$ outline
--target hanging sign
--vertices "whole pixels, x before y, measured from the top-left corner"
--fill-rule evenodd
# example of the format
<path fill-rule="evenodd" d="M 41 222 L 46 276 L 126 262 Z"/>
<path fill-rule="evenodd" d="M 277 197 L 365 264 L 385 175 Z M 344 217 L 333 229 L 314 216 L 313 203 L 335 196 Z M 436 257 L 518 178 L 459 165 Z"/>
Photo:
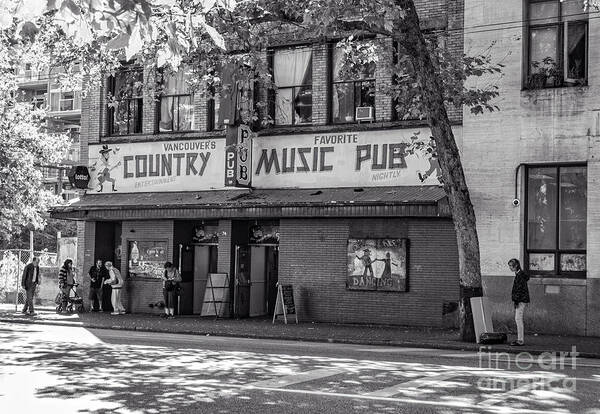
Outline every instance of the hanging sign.
<path fill-rule="evenodd" d="M 73 166 L 69 172 L 68 177 L 70 182 L 75 188 L 80 189 L 87 189 L 90 179 L 90 174 L 88 168 L 85 166 Z"/>
<path fill-rule="evenodd" d="M 251 151 L 252 153 L 251 143 L 253 134 L 249 126 L 245 125 L 240 125 L 237 130 L 237 135 L 236 142 L 226 147 L 225 154 L 225 186 L 232 187 L 250 187 L 251 181 Z"/>
<path fill-rule="evenodd" d="M 295 317 L 296 324 L 298 324 L 298 320 L 294 300 L 293 285 L 282 285 L 278 283 L 277 286 L 278 291 L 273 319 L 273 325 L 278 315 L 283 315 L 285 324 L 287 324 L 287 315 L 294 315 Z"/>

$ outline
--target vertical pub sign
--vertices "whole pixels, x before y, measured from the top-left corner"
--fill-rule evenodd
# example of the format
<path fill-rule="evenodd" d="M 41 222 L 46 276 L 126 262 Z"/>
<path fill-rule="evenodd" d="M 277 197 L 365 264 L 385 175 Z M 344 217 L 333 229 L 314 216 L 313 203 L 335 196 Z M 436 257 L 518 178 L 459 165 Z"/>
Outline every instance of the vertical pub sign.
<path fill-rule="evenodd" d="M 347 286 L 348 290 L 394 291 L 403 292 L 407 291 L 407 239 L 349 239 L 347 250 Z"/>

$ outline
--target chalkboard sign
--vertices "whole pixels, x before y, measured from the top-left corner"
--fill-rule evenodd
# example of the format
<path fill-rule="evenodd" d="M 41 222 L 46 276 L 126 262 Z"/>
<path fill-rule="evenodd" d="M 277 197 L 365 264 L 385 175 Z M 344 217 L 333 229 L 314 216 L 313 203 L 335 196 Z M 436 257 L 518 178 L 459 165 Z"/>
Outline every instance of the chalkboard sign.
<path fill-rule="evenodd" d="M 277 284 L 278 290 L 274 314 L 273 319 L 273 324 L 278 315 L 283 315 L 285 324 L 287 324 L 287 315 L 295 315 L 296 325 L 298 322 L 298 320 L 296 312 L 294 298 L 293 285 L 283 285 Z"/>

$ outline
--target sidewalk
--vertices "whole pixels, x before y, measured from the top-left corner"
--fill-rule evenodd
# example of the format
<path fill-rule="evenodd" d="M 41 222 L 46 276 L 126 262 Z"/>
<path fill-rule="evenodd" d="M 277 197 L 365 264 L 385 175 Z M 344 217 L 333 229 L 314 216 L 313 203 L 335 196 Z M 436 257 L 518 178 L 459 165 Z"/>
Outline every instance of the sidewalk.
<path fill-rule="evenodd" d="M 59 315 L 49 308 L 38 308 L 36 316 L 27 316 L 14 311 L 14 305 L 0 305 L 0 322 L 46 324 L 104 329 L 114 329 L 236 337 L 293 340 L 370 345 L 378 345 L 476 351 L 481 347 L 477 344 L 458 341 L 458 332 L 454 330 L 390 326 L 351 325 L 303 322 L 297 325 L 293 324 L 285 325 L 280 317 L 273 326 L 270 319 L 215 319 L 211 317 L 183 316 L 168 320 L 155 315 L 131 314 L 116 316 L 104 313 L 90 313 L 67 315 Z M 577 337 L 546 335 L 527 335 L 525 347 L 512 347 L 508 345 L 494 345 L 489 348 L 493 352 L 500 352 L 540 354 L 544 352 L 571 352 L 574 345 L 580 357 L 600 358 L 600 337 Z M 511 341 L 514 335 L 509 335 Z"/>

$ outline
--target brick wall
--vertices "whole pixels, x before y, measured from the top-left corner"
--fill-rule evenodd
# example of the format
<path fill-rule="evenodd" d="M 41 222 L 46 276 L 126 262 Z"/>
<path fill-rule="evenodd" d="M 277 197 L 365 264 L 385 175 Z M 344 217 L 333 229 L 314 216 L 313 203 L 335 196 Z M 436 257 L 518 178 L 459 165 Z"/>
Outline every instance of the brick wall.
<path fill-rule="evenodd" d="M 167 240 L 167 261 L 173 261 L 173 244 L 174 224 L 172 220 L 156 221 L 124 221 L 122 224 L 122 254 L 121 273 L 125 279 L 125 283 L 122 303 L 128 311 L 134 313 L 160 313 L 160 310 L 156 308 L 150 308 L 148 304 L 163 301 L 162 288 L 162 284 L 161 280 L 149 278 L 136 278 L 135 280 L 127 278 L 128 248 L 128 242 L 135 240 Z"/>
<path fill-rule="evenodd" d="M 329 101 L 328 97 L 330 92 L 330 86 L 327 80 L 329 79 L 328 69 L 329 51 L 329 46 L 325 43 L 315 44 L 313 48 L 313 110 L 312 119 L 314 125 L 326 125 L 328 122 Z"/>
<path fill-rule="evenodd" d="M 294 284 L 300 319 L 307 320 L 348 323 L 370 323 L 427 326 L 442 326 L 442 306 L 445 301 L 456 301 L 458 297 L 458 269 L 456 241 L 452 222 L 443 220 L 377 219 L 314 219 L 308 220 L 296 219 L 280 220 L 280 249 L 279 282 Z M 364 237 L 383 238 L 409 238 L 408 269 L 409 292 L 384 292 L 350 291 L 346 289 L 347 261 L 347 239 Z"/>
<path fill-rule="evenodd" d="M 77 270 L 76 268 L 79 284 L 78 293 L 83 297 L 85 307 L 89 309 L 89 302 L 88 297 L 90 282 L 87 272 L 94 263 L 95 259 L 95 232 L 96 222 L 92 221 L 85 222 L 81 221 L 77 221 Z"/>

